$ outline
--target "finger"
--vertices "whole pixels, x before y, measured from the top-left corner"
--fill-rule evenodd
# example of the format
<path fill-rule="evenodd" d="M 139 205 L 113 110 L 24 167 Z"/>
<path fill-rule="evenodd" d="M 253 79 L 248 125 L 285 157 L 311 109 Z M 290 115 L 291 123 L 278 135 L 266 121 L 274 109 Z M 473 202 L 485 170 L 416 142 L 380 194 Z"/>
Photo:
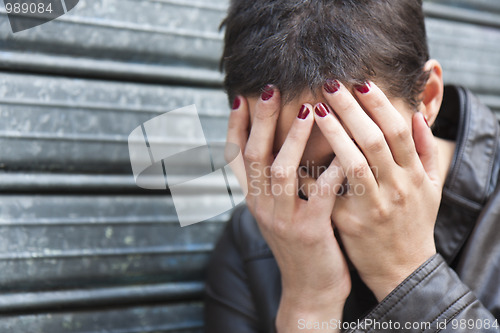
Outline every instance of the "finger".
<path fill-rule="evenodd" d="M 249 118 L 248 101 L 241 96 L 236 96 L 236 97 L 233 103 L 232 111 L 229 117 L 225 151 L 225 160 L 230 166 L 242 189 L 243 193 L 248 194 L 247 174 L 240 153 L 243 154 L 248 139 L 250 122 Z"/>
<path fill-rule="evenodd" d="M 296 119 L 295 119 L 279 152 L 275 159 L 271 169 L 272 179 L 271 177 L 272 190 L 276 203 L 276 207 L 290 214 L 294 213 L 294 206 L 298 197 L 298 177 L 297 172 L 314 123 L 314 117 L 312 114 L 312 106 L 308 104 L 304 104 L 301 108 Z"/>
<path fill-rule="evenodd" d="M 342 167 L 344 173 L 349 181 L 350 185 L 354 186 L 359 185 L 365 188 L 367 193 L 374 191 L 378 186 L 374 175 L 365 157 L 345 131 L 340 122 L 324 103 L 320 103 L 315 106 L 315 118 L 319 128 L 329 143 L 335 153 L 339 163 Z M 377 171 L 378 168 L 373 169 Z"/>
<path fill-rule="evenodd" d="M 346 128 L 351 134 L 368 161 L 370 166 L 377 167 L 380 171 L 380 177 L 391 173 L 394 160 L 388 145 L 381 130 L 368 115 L 363 109 L 348 89 L 336 80 L 330 80 L 325 84 L 324 95 L 327 101 Z"/>
<path fill-rule="evenodd" d="M 238 145 L 241 151 L 245 151 L 249 133 L 249 117 L 248 104 L 247 99 L 237 95 L 233 104 L 233 108 L 228 121 L 228 128 L 226 142 Z M 226 158 L 227 161 L 227 155 Z"/>
<path fill-rule="evenodd" d="M 417 159 L 417 155 L 414 146 L 410 127 L 397 109 L 392 104 L 387 97 L 377 85 L 372 82 L 368 82 L 364 85 L 355 87 L 355 94 L 366 111 L 383 132 L 385 139 L 390 148 L 395 162 L 402 167 L 414 165 Z"/>
<path fill-rule="evenodd" d="M 334 159 L 328 168 L 320 176 L 315 183 L 314 190 L 310 191 L 309 199 L 307 204 L 311 207 L 311 211 L 319 213 L 318 220 L 330 222 L 330 218 L 337 196 L 337 194 L 342 187 L 343 182 L 345 178 L 345 175 L 337 158 Z"/>
<path fill-rule="evenodd" d="M 424 116 L 421 112 L 417 112 L 413 117 L 412 121 L 413 127 L 413 136 L 416 150 L 423 166 L 429 178 L 435 182 L 439 182 L 439 167 L 437 155 L 438 153 L 437 144 L 431 130 L 427 124 Z"/>
<path fill-rule="evenodd" d="M 273 160 L 272 152 L 277 121 L 281 106 L 280 95 L 278 90 L 271 86 L 267 86 L 255 106 L 255 112 L 250 133 L 245 149 L 244 153 L 246 168 L 248 172 L 249 195 L 255 197 L 268 197 L 271 195 L 270 186 L 270 166 Z"/>

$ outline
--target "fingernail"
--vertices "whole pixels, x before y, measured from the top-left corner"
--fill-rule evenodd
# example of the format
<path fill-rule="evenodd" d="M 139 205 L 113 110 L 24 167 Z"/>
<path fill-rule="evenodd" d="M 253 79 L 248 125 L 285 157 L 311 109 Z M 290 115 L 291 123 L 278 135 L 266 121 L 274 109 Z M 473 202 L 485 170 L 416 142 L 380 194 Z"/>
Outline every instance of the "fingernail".
<path fill-rule="evenodd" d="M 330 112 L 326 105 L 323 103 L 318 103 L 315 108 L 315 112 L 318 116 L 322 117 L 322 118 L 327 116 Z"/>
<path fill-rule="evenodd" d="M 364 94 L 368 93 L 370 90 L 370 84 L 367 82 L 366 82 L 362 85 L 355 85 L 354 88 L 361 93 Z"/>
<path fill-rule="evenodd" d="M 324 85 L 324 89 L 327 93 L 332 94 L 333 94 L 339 90 L 340 89 L 340 85 L 338 81 L 336 80 L 334 80 L 328 79 Z"/>
<path fill-rule="evenodd" d="M 241 101 L 239 97 L 236 97 L 233 102 L 232 109 L 235 110 L 239 109 L 240 105 L 241 105 Z"/>
<path fill-rule="evenodd" d="M 299 112 L 298 117 L 299 119 L 304 120 L 306 119 L 310 112 L 308 108 L 304 105 L 303 105 Z"/>
<path fill-rule="evenodd" d="M 273 97 L 274 93 L 274 90 L 272 86 L 271 85 L 267 85 L 264 89 L 261 95 L 261 99 L 264 101 L 268 101 L 269 100 Z"/>

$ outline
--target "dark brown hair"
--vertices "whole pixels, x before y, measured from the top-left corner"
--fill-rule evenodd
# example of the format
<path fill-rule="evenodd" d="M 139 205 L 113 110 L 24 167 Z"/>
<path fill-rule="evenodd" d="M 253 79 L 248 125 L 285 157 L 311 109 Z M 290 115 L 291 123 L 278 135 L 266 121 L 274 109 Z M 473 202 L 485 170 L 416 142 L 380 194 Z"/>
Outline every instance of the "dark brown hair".
<path fill-rule="evenodd" d="M 337 79 L 347 85 L 359 84 L 369 79 L 377 82 L 390 97 L 403 98 L 414 108 L 419 102 L 418 98 L 428 77 L 422 69 L 429 58 L 421 0 L 232 0 L 227 17 L 220 26 L 226 28 L 224 49 L 221 66 L 225 72 L 224 86 L 231 101 L 238 94 L 249 96 L 258 95 L 265 85 L 272 84 L 279 88 L 285 100 L 289 100 L 308 87 L 313 91 L 322 86 L 327 79 Z"/>

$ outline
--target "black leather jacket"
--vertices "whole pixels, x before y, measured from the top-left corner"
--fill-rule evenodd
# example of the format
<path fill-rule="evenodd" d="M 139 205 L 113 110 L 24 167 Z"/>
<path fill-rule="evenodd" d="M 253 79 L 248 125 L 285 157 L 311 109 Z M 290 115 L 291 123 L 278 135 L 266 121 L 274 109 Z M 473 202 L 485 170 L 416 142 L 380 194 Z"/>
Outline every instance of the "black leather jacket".
<path fill-rule="evenodd" d="M 484 106 L 467 90 L 459 87 L 448 86 L 445 90 L 445 99 L 434 129 L 436 136 L 457 141 L 456 151 L 446 180 L 435 230 L 435 239 L 438 253 L 419 268 L 379 304 L 355 271 L 351 271 L 353 287 L 344 309 L 344 322 L 356 323 L 360 319 L 360 325 L 346 330 L 353 332 L 499 332 L 494 320 L 500 320 L 500 198 L 499 171 L 500 165 L 499 128 L 497 120 L 492 112 Z M 207 333 L 236 333 L 275 332 L 274 323 L 281 295 L 281 283 L 279 269 L 271 251 L 263 238 L 253 217 L 245 207 L 240 207 L 235 212 L 215 250 L 207 274 L 205 319 Z M 401 325 L 399 330 L 395 323 L 403 325 L 413 324 L 420 327 L 410 328 Z M 365 319 L 380 323 L 378 327 L 364 325 L 371 323 Z"/>

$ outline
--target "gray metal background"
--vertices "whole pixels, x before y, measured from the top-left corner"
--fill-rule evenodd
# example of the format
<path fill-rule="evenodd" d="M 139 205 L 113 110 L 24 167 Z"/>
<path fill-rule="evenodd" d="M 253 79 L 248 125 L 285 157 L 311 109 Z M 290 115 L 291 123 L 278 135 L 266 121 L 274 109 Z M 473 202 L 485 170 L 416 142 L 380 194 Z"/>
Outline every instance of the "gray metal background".
<path fill-rule="evenodd" d="M 140 190 L 134 185 L 128 157 L 127 136 L 139 124 L 164 112 L 195 103 L 201 115 L 205 133 L 210 140 L 224 140 L 228 109 L 226 98 L 220 87 L 222 76 L 217 70 L 222 43 L 218 26 L 225 13 L 228 0 L 80 0 L 79 5 L 68 14 L 42 26 L 12 35 L 3 6 L 0 10 L 0 332 L 120 332 L 202 332 L 202 284 L 204 266 L 228 215 L 186 228 L 179 227 L 171 199 L 165 193 Z M 425 2 L 431 54 L 444 65 L 446 81 L 470 87 L 493 109 L 500 111 L 500 2 L 496 0 L 438 0 Z"/>

